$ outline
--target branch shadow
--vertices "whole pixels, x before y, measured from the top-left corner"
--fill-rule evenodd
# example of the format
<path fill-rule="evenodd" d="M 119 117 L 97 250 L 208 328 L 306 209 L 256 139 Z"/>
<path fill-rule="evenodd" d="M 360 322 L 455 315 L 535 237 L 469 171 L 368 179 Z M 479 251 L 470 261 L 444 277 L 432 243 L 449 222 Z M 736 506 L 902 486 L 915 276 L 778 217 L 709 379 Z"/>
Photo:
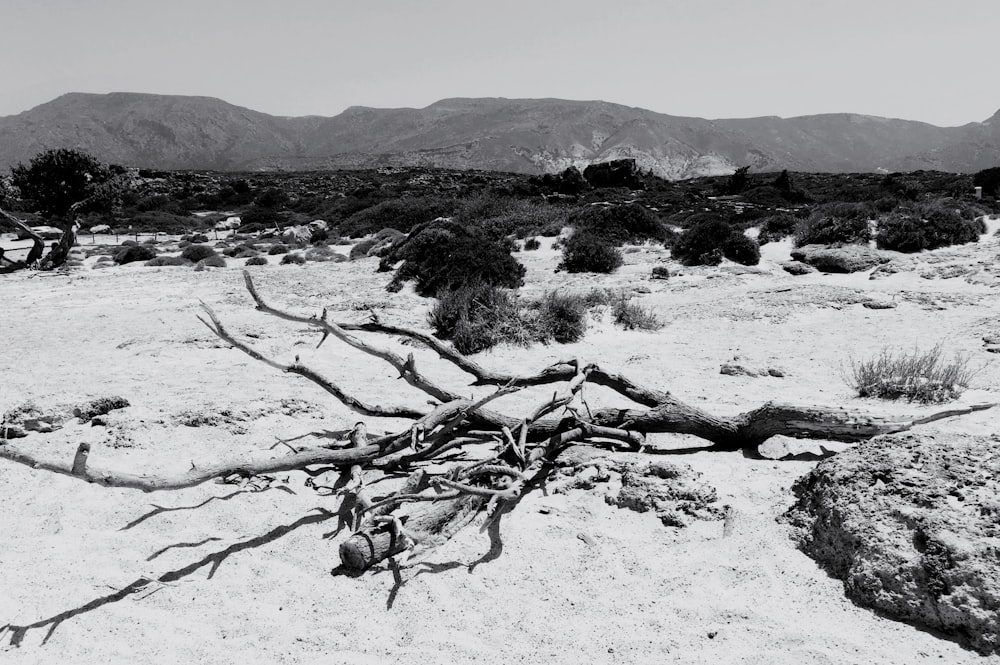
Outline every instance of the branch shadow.
<path fill-rule="evenodd" d="M 214 501 L 226 501 L 232 499 L 237 496 L 248 492 L 251 490 L 239 490 L 226 495 L 212 496 L 200 503 L 188 506 L 166 507 L 155 504 L 151 504 L 154 509 L 129 523 L 119 529 L 121 531 L 128 530 L 153 517 L 162 513 L 187 510 L 196 510 Z M 268 491 L 266 489 L 260 491 Z"/>
<path fill-rule="evenodd" d="M 65 621 L 100 608 L 111 603 L 118 602 L 154 584 L 166 585 L 184 579 L 204 567 L 211 565 L 206 579 L 212 579 L 223 562 L 234 554 L 268 544 L 304 526 L 321 523 L 333 518 L 335 514 L 323 508 L 314 508 L 315 514 L 308 514 L 289 524 L 280 525 L 261 535 L 225 547 L 185 566 L 167 572 L 154 579 L 140 577 L 124 587 L 112 593 L 94 599 L 78 607 L 61 612 L 48 618 L 24 625 L 10 623 L 0 626 L 0 640 L 10 634 L 9 645 L 16 647 L 21 645 L 29 631 L 48 627 L 48 631 L 42 641 L 42 645 L 46 645 L 59 625 Z M 170 547 L 195 546 L 198 544 L 180 544 Z M 169 548 L 154 554 L 153 558 Z M 215 539 L 209 538 L 205 542 Z"/>

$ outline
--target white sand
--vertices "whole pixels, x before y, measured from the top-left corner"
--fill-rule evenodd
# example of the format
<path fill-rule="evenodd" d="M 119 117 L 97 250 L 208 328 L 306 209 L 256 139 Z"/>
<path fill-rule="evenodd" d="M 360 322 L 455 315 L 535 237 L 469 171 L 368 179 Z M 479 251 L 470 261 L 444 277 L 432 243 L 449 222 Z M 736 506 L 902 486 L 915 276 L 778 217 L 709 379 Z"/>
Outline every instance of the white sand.
<path fill-rule="evenodd" d="M 738 453 L 698 453 L 669 459 L 694 466 L 736 512 L 735 533 L 724 538 L 722 522 L 703 522 L 682 530 L 662 527 L 654 516 L 608 507 L 598 491 L 530 495 L 502 521 L 503 552 L 476 565 L 489 551 L 489 538 L 473 526 L 402 575 L 401 587 L 385 565 L 358 578 L 333 576 L 339 539 L 336 502 L 303 487 L 303 474 L 288 472 L 288 492 L 239 493 L 236 487 L 211 483 L 183 491 L 151 494 L 98 487 L 0 461 L 0 625 L 29 626 L 18 649 L 10 646 L 10 630 L 0 637 L 1 660 L 16 664 L 70 662 L 149 663 L 758 663 L 762 664 L 993 663 L 952 641 L 877 615 L 846 600 L 841 585 L 795 548 L 786 526 L 775 521 L 794 500 L 789 487 L 814 463 L 749 460 Z M 183 470 L 196 461 L 269 448 L 276 440 L 350 427 L 358 418 L 305 380 L 280 374 L 219 343 L 195 318 L 199 297 L 212 305 L 233 332 L 286 360 L 297 354 L 367 399 L 421 405 L 425 399 L 372 360 L 332 341 L 315 351 L 316 333 L 254 312 L 235 268 L 210 271 L 126 266 L 57 275 L 24 273 L 0 278 L 0 409 L 26 401 L 71 403 L 118 393 L 133 403 L 115 429 L 71 425 L 48 437 L 33 436 L 40 449 L 71 454 L 80 441 L 92 442 L 91 461 L 121 468 Z M 768 244 L 760 270 L 686 268 L 666 282 L 647 279 L 663 251 L 642 248 L 613 276 L 554 275 L 558 255 L 547 246 L 518 256 L 528 267 L 528 294 L 552 287 L 649 287 L 639 300 L 668 322 L 660 332 L 622 332 L 601 319 L 578 344 L 482 353 L 482 363 L 526 372 L 570 355 L 595 361 L 719 414 L 733 414 L 775 400 L 921 413 L 925 407 L 855 399 L 841 378 L 848 361 L 890 346 L 945 344 L 986 364 L 981 336 L 1000 325 L 998 289 L 959 278 L 932 281 L 907 272 L 874 282 L 865 275 L 791 277 L 776 267 L 788 248 Z M 427 303 L 408 292 L 387 295 L 373 259 L 354 263 L 256 268 L 263 295 L 277 304 L 314 313 L 326 305 L 335 320 L 362 319 L 371 305 L 389 322 L 423 327 Z M 995 262 L 996 240 L 932 254 L 970 265 Z M 998 433 L 997 414 L 986 411 L 925 428 Z M 785 379 L 720 376 L 719 366 L 737 356 L 748 367 L 782 367 Z M 1000 368 L 993 362 L 982 371 L 966 402 L 1000 398 Z M 417 349 L 418 361 L 427 373 L 459 385 L 464 376 Z M 179 579 L 116 599 L 114 593 L 141 578 L 156 578 L 171 570 Z M 214 414 L 225 408 L 235 415 L 218 426 L 190 427 L 178 424 L 192 414 Z M 659 434 L 650 441 L 657 449 L 698 445 L 694 438 Z M 500 402 L 512 412 L 551 391 L 551 386 Z M 858 304 L 873 294 L 900 302 L 896 309 L 870 310 Z M 623 400 L 594 387 L 586 393 L 591 405 L 622 404 Z M 400 430 L 406 423 L 368 420 L 370 431 Z"/>

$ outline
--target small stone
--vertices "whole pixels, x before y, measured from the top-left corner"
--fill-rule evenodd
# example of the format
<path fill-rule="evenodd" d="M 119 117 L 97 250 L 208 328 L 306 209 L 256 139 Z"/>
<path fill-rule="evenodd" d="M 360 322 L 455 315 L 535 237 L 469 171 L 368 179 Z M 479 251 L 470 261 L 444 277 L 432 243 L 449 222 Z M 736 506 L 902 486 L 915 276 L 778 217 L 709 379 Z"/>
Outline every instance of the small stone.
<path fill-rule="evenodd" d="M 720 374 L 732 376 L 749 376 L 754 377 L 759 376 L 757 372 L 749 369 L 741 365 L 733 363 L 724 363 L 720 369 Z"/>
<path fill-rule="evenodd" d="M 876 310 L 883 309 L 891 309 L 897 307 L 897 303 L 893 301 L 883 300 L 869 300 L 862 303 L 863 307 Z"/>

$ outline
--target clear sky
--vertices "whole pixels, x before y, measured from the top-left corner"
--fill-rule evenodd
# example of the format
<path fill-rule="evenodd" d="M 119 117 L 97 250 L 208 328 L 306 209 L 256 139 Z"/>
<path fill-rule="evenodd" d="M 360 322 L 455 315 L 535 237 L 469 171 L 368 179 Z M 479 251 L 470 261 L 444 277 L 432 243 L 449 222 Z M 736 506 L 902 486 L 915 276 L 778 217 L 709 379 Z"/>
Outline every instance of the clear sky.
<path fill-rule="evenodd" d="M 465 0 L 0 0 L 0 116 L 18 113 L 66 92 L 126 91 L 210 96 L 276 115 L 335 115 L 349 106 L 422 107 L 444 97 L 550 97 L 603 100 L 672 114 L 713 118 L 848 112 L 914 119 L 946 126 L 984 120 L 1000 108 L 1000 0 L 498 0 L 489 3 Z"/>

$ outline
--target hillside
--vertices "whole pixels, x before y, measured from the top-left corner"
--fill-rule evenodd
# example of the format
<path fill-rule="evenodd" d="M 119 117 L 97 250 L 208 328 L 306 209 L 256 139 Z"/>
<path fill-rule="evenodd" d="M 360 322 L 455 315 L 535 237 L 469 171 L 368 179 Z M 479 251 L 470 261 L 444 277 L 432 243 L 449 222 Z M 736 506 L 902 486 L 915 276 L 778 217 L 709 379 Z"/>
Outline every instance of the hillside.
<path fill-rule="evenodd" d="M 949 129 L 913 121 L 849 114 L 827 114 L 784 119 L 776 117 L 712 120 L 667 115 L 601 101 L 573 101 L 553 99 L 445 99 L 422 109 L 379 109 L 353 106 L 337 116 L 288 118 L 268 115 L 211 98 L 127 93 L 96 94 L 71 93 L 17 115 L 0 118 L 0 167 L 25 161 L 45 148 L 72 147 L 83 149 L 106 161 L 151 168 L 241 170 L 352 168 L 386 165 L 484 169 L 529 173 L 549 172 L 624 157 L 634 158 L 641 167 L 671 179 L 728 173 L 736 166 L 750 164 L 757 171 L 789 170 L 839 172 L 930 169 L 970 173 L 1000 163 L 1000 112 L 987 120 Z"/>

